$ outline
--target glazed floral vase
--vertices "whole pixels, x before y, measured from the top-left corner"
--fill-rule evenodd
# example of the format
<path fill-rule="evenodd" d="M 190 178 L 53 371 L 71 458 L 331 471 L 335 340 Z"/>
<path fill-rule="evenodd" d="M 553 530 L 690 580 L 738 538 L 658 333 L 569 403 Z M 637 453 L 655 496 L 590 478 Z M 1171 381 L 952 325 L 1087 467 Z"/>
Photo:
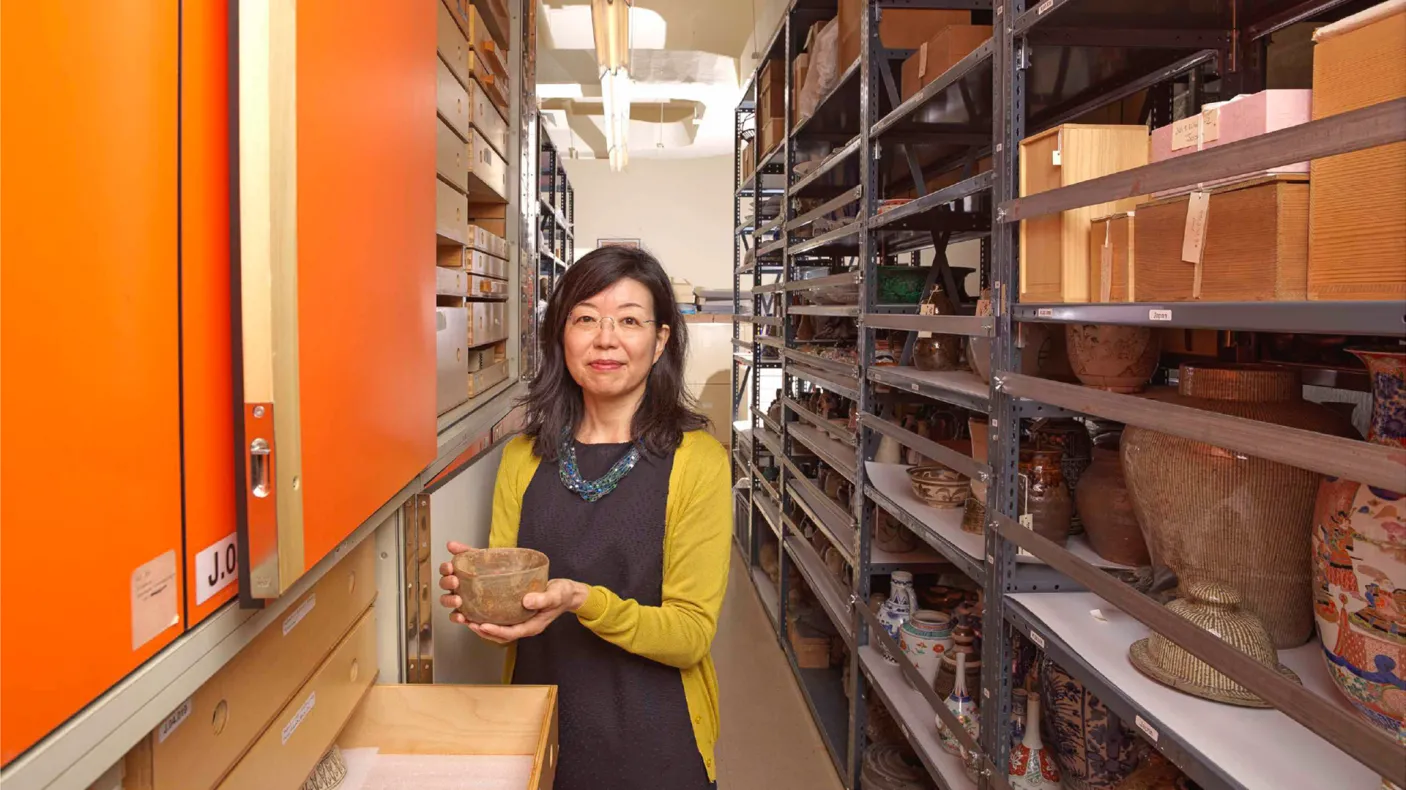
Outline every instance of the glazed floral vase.
<path fill-rule="evenodd" d="M 1091 692 L 1051 660 L 1044 658 L 1040 665 L 1041 706 L 1044 718 L 1045 731 L 1050 737 L 1048 748 L 1060 770 L 1065 790 L 1114 790 L 1144 759 L 1148 751 L 1146 742 L 1132 731 Z"/>
<path fill-rule="evenodd" d="M 1313 522 L 1314 613 L 1331 677 L 1360 713 L 1374 725 L 1406 744 L 1406 492 L 1406 471 L 1402 471 L 1402 490 L 1394 492 L 1339 478 L 1325 477 L 1320 485 Z M 1366 363 L 1374 395 L 1368 441 L 1398 448 L 1406 448 L 1406 354 L 1397 352 L 1351 351 Z"/>
<path fill-rule="evenodd" d="M 1069 360 L 1074 374 L 1084 386 L 1120 393 L 1137 393 L 1144 389 L 1156 369 L 1161 347 L 1159 334 L 1150 328 L 1095 324 L 1069 324 L 1065 329 Z"/>
<path fill-rule="evenodd" d="M 1245 608 L 1258 616 L 1268 629 L 1276 649 L 1300 646 L 1313 634 L 1312 562 L 1308 550 L 1320 474 L 1200 442 L 1129 425 L 1121 437 L 1121 457 L 1126 484 L 1154 566 L 1165 566 L 1175 572 L 1182 584 L 1199 580 L 1215 581 L 1238 589 Z M 1329 408 L 1303 401 L 1299 373 L 1278 366 L 1213 363 L 1181 365 L 1177 394 L 1157 397 L 1188 407 L 1339 436 L 1356 435 L 1347 419 Z"/>
<path fill-rule="evenodd" d="M 955 685 L 945 700 L 948 709 L 969 733 L 974 734 L 977 719 L 976 704 L 967 688 L 966 677 L 966 653 L 958 653 L 956 657 L 957 668 Z M 943 722 L 942 717 L 937 717 L 936 722 L 942 748 L 950 754 L 961 755 L 963 750 L 957 738 Z"/>
<path fill-rule="evenodd" d="M 911 573 L 904 571 L 895 571 L 891 576 L 890 594 L 877 613 L 878 619 L 888 633 L 896 642 L 899 638 L 902 626 L 917 608 L 917 601 Z M 892 663 L 897 664 L 895 657 L 889 655 L 885 648 L 885 659 Z"/>
<path fill-rule="evenodd" d="M 934 683 L 942 657 L 953 645 L 951 616 L 937 611 L 920 609 L 913 612 L 911 616 L 900 628 L 899 645 L 905 655 L 930 687 Z"/>
<path fill-rule="evenodd" d="M 1040 704 L 1038 696 L 1032 694 L 1027 701 L 1027 723 L 1022 741 L 1012 746 L 1009 757 L 1008 783 L 1013 790 L 1061 790 L 1061 774 L 1052 754 L 1042 743 L 1040 732 Z"/>
<path fill-rule="evenodd" d="M 1076 507 L 1082 514 L 1086 537 L 1094 552 L 1108 561 L 1131 566 L 1144 566 L 1150 563 L 1150 556 L 1126 484 L 1121 460 L 1117 448 L 1094 447 L 1092 464 L 1084 471 L 1075 490 Z"/>

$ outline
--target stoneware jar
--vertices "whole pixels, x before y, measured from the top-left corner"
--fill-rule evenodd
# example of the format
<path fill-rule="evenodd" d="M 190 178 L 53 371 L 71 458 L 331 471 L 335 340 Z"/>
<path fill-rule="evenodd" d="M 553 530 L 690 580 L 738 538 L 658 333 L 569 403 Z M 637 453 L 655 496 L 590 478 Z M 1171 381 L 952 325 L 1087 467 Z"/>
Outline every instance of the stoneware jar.
<path fill-rule="evenodd" d="M 916 367 L 923 371 L 951 371 L 960 369 L 960 363 L 963 337 L 939 334 L 924 338 L 920 338 L 915 341 L 913 352 L 913 360 Z"/>
<path fill-rule="evenodd" d="M 1065 790 L 1114 790 L 1144 759 L 1148 751 L 1146 742 L 1129 728 L 1081 683 L 1048 658 L 1040 662 L 1040 690 L 1045 732 L 1051 737 L 1048 746 L 1060 770 Z"/>
<path fill-rule="evenodd" d="M 1050 419 L 1037 421 L 1030 433 L 1036 449 L 1055 449 L 1061 452 L 1060 464 L 1068 490 L 1072 496 L 1084 472 L 1092 461 L 1093 443 L 1088 430 L 1082 423 L 1074 419 Z M 1076 501 L 1071 512 L 1071 534 L 1079 534 L 1083 532 L 1081 516 Z"/>
<path fill-rule="evenodd" d="M 1313 523 L 1314 599 L 1317 625 L 1331 677 L 1360 713 L 1376 726 L 1406 742 L 1406 475 L 1403 471 L 1401 491 L 1390 491 L 1343 479 L 1325 476 L 1319 490 Z M 1374 393 L 1368 441 L 1398 448 L 1406 448 L 1406 353 L 1354 350 L 1367 366 Z"/>
<path fill-rule="evenodd" d="M 1009 757 L 1008 783 L 1013 790 L 1061 790 L 1061 776 L 1058 766 L 1049 750 L 1044 747 L 1040 733 L 1040 704 L 1038 696 L 1031 694 L 1027 700 L 1027 722 L 1022 741 L 1012 747 Z"/>
<path fill-rule="evenodd" d="M 953 646 L 951 617 L 938 611 L 919 609 L 900 627 L 899 643 L 900 648 L 929 686 L 935 681 L 941 658 Z"/>
<path fill-rule="evenodd" d="M 875 463 L 898 464 L 903 463 L 903 449 L 896 439 L 887 435 L 881 435 L 874 458 Z"/>
<path fill-rule="evenodd" d="M 1206 579 L 1237 587 L 1247 609 L 1262 618 L 1278 649 L 1302 645 L 1313 633 L 1310 534 L 1320 474 L 1195 441 L 1130 425 L 1122 433 L 1121 454 L 1127 487 L 1154 565 L 1167 566 L 1182 581 Z M 1345 419 L 1331 409 L 1303 401 L 1299 373 L 1270 365 L 1182 364 L 1177 394 L 1164 396 L 1176 404 L 1239 417 L 1341 436 L 1356 434 Z"/>
<path fill-rule="evenodd" d="M 1147 546 L 1138 522 L 1126 484 L 1119 452 L 1116 448 L 1094 447 L 1092 463 L 1083 474 L 1075 491 L 1076 506 L 1082 514 L 1085 533 L 1092 548 L 1100 556 L 1109 561 L 1132 566 L 1143 566 L 1151 562 Z"/>
<path fill-rule="evenodd" d="M 1155 371 L 1160 354 L 1160 335 L 1151 328 L 1093 324 L 1069 324 L 1065 328 L 1069 360 L 1075 375 L 1084 386 L 1121 393 L 1135 393 L 1143 390 Z"/>
<path fill-rule="evenodd" d="M 1019 502 L 1020 510 L 1031 517 L 1032 529 L 1038 534 L 1060 545 L 1064 545 L 1069 535 L 1073 509 L 1073 500 L 1064 476 L 1060 462 L 1062 454 L 1059 450 L 1021 450 L 1019 466 L 1022 489 Z"/>
<path fill-rule="evenodd" d="M 917 607 L 917 602 L 911 573 L 904 571 L 894 571 L 891 576 L 890 592 L 888 597 L 880 608 L 877 616 L 880 622 L 891 637 L 897 640 L 902 626 Z M 897 663 L 894 657 L 887 654 L 885 649 L 885 658 L 892 663 Z"/>
<path fill-rule="evenodd" d="M 904 554 L 916 550 L 919 542 L 917 537 L 900 522 L 882 510 L 875 509 L 875 520 L 874 545 L 881 550 L 898 554 Z"/>
<path fill-rule="evenodd" d="M 967 654 L 959 652 L 956 656 L 957 673 L 954 688 L 945 700 L 948 709 L 969 733 L 973 733 L 977 717 L 976 704 L 972 696 L 968 691 L 965 675 Z M 936 720 L 942 749 L 952 754 L 960 755 L 962 751 L 960 743 L 939 715 Z"/>

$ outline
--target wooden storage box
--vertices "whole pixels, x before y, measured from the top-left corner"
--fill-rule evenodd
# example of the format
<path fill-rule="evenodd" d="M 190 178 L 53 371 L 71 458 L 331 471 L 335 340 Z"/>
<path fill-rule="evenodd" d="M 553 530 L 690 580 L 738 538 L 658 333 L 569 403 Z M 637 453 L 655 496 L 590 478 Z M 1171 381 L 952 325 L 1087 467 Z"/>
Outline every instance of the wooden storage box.
<path fill-rule="evenodd" d="M 935 35 L 940 28 L 950 25 L 969 25 L 972 20 L 970 11 L 915 9 L 883 9 L 879 23 L 879 34 L 882 45 L 889 49 L 915 49 Z M 838 73 L 842 73 L 858 58 L 861 46 L 860 33 L 861 17 L 865 4 L 865 0 L 841 0 L 838 7 L 839 41 Z"/>
<path fill-rule="evenodd" d="M 507 261 L 479 250 L 467 250 L 464 256 L 464 269 L 472 274 L 481 275 L 498 279 L 507 279 Z"/>
<path fill-rule="evenodd" d="M 484 345 L 506 339 L 507 335 L 506 324 L 506 305 L 502 302 L 473 302 L 468 305 L 469 313 L 469 321 L 467 335 L 467 346 L 471 348 Z"/>
<path fill-rule="evenodd" d="M 465 295 L 472 299 L 480 299 L 503 300 L 508 297 L 508 284 L 506 280 L 475 274 L 464 275 L 467 279 Z"/>
<path fill-rule="evenodd" d="M 1238 96 L 1229 101 L 1210 106 L 1198 114 L 1153 130 L 1150 143 L 1150 162 L 1158 162 L 1305 123 L 1309 120 L 1312 90 L 1267 90 L 1254 94 Z M 1269 169 L 1252 175 L 1307 174 L 1310 168 L 1307 161 Z M 1208 186 L 1243 180 L 1250 174 L 1243 174 L 1204 184 Z M 1188 190 L 1182 188 L 1153 194 L 1155 198 Z"/>
<path fill-rule="evenodd" d="M 376 591 L 374 540 L 366 539 L 329 570 L 316 584 L 173 712 L 166 721 L 129 752 L 124 762 L 125 790 L 208 790 L 216 786 L 323 662 L 373 602 Z"/>
<path fill-rule="evenodd" d="M 468 203 L 466 196 L 442 179 L 436 179 L 436 232 L 441 239 L 461 244 L 466 244 L 468 223 L 467 219 Z"/>
<path fill-rule="evenodd" d="M 992 27 L 958 24 L 941 28 L 935 36 L 920 45 L 917 52 L 905 60 L 901 72 L 901 99 L 907 100 L 951 68 L 963 58 L 992 37 Z"/>
<path fill-rule="evenodd" d="M 784 119 L 779 117 L 763 124 L 760 128 L 761 151 L 764 157 L 775 151 L 785 137 L 784 124 Z"/>
<path fill-rule="evenodd" d="M 799 667 L 803 669 L 824 669 L 830 666 L 832 636 L 808 625 L 793 616 L 789 621 L 787 632 Z"/>
<path fill-rule="evenodd" d="M 467 191 L 468 156 L 468 148 L 464 141 L 441 119 L 436 121 L 436 170 L 439 176 L 460 191 Z"/>
<path fill-rule="evenodd" d="M 460 270 L 436 266 L 436 295 L 459 297 L 467 297 L 470 293 L 470 285 L 472 276 Z"/>
<path fill-rule="evenodd" d="M 504 160 L 508 152 L 509 127 L 507 123 L 483 87 L 476 81 L 470 81 L 468 90 L 469 104 L 469 120 L 471 125 L 498 154 Z"/>
<path fill-rule="evenodd" d="M 507 199 L 509 170 L 506 161 L 487 142 L 483 136 L 475 129 L 470 132 L 468 154 L 470 166 L 468 174 L 469 200 L 476 203 L 505 203 Z"/>
<path fill-rule="evenodd" d="M 506 380 L 508 371 L 508 364 L 507 359 L 494 363 L 476 372 L 468 374 L 468 396 L 472 398 L 483 394 L 493 387 Z"/>
<path fill-rule="evenodd" d="M 1066 124 L 1027 138 L 1020 143 L 1020 195 L 1024 197 L 1147 164 L 1148 154 L 1147 127 L 1139 125 L 1084 125 Z M 1142 199 L 1136 197 L 1093 205 L 1022 221 L 1020 229 L 1020 302 L 1081 303 L 1091 301 L 1088 261 L 1089 229 L 1092 218 L 1132 209 Z"/>
<path fill-rule="evenodd" d="M 1305 299 L 1306 285 L 1309 183 L 1301 176 L 1280 176 L 1251 180 L 1210 190 L 1204 243 L 1199 267 L 1183 260 L 1183 242 L 1186 234 L 1189 195 L 1181 195 L 1141 205 L 1136 210 L 1135 240 L 1136 258 L 1135 301 L 1276 301 Z M 1201 284 L 1197 290 L 1197 268 Z"/>
<path fill-rule="evenodd" d="M 508 257 L 506 240 L 482 227 L 475 225 L 469 225 L 469 232 L 470 237 L 468 246 L 474 249 L 480 250 L 503 260 Z M 505 277 L 506 273 L 496 274 L 489 272 L 479 272 L 497 277 Z"/>
<path fill-rule="evenodd" d="M 470 78 L 469 72 L 471 53 L 467 39 L 447 6 L 441 1 L 438 5 L 437 32 L 437 52 L 462 84 L 467 84 Z"/>
<path fill-rule="evenodd" d="M 462 84 L 454 76 L 443 60 L 436 59 L 437 80 L 436 95 L 436 107 L 438 116 L 446 123 L 462 138 L 467 139 L 470 133 L 469 128 L 470 112 L 467 92 Z"/>
<path fill-rule="evenodd" d="M 1128 211 L 1094 219 L 1090 227 L 1089 248 L 1089 264 L 1091 301 L 1102 302 L 1130 302 L 1134 291 L 1135 273 L 1135 249 L 1134 240 L 1135 212 Z"/>
<path fill-rule="evenodd" d="M 463 306 L 441 306 L 436 308 L 436 394 L 437 414 L 443 414 L 466 400 L 468 396 L 463 383 L 467 371 L 467 349 L 469 310 Z"/>
<path fill-rule="evenodd" d="M 785 102 L 785 78 L 786 66 L 782 60 L 771 60 L 761 69 L 757 83 L 758 99 L 757 121 L 759 130 L 774 121 L 784 122 Z"/>
<path fill-rule="evenodd" d="M 1398 300 L 1406 298 L 1406 141 L 1316 160 L 1311 163 L 1311 177 L 1307 298 L 1317 300 Z M 1406 96 L 1406 66 L 1402 66 L 1406 46 L 1406 4 L 1382 4 L 1315 31 L 1312 118 L 1318 119 Z"/>
<path fill-rule="evenodd" d="M 505 340 L 494 344 L 468 350 L 467 361 L 467 373 L 475 373 L 483 370 L 499 362 L 506 360 L 507 356 L 507 349 Z"/>

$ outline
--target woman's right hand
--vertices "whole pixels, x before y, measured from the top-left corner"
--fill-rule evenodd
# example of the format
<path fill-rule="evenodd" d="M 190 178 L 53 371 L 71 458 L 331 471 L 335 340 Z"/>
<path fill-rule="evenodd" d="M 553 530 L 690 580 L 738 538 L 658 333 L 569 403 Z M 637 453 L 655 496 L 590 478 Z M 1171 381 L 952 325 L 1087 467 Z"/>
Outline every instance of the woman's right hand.
<path fill-rule="evenodd" d="M 469 621 L 457 608 L 462 604 L 462 597 L 458 594 L 459 580 L 454 574 L 452 562 L 443 562 L 439 568 L 441 577 L 439 585 L 445 592 L 440 598 L 441 605 L 451 610 L 450 621 L 466 626 L 481 638 L 500 644 L 508 644 L 516 640 L 504 640 L 483 633 L 477 624 Z M 447 548 L 452 556 L 471 550 L 473 547 L 451 541 L 447 543 Z"/>

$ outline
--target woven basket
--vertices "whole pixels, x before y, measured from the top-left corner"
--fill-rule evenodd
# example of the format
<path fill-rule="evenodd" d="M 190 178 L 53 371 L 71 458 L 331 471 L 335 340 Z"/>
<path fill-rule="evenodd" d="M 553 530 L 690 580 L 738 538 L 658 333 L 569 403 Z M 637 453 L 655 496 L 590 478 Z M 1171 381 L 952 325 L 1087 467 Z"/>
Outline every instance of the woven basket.
<path fill-rule="evenodd" d="M 1262 621 L 1252 613 L 1240 608 L 1240 595 L 1233 587 L 1205 580 L 1193 580 L 1182 585 L 1185 597 L 1169 602 L 1167 608 L 1243 652 L 1258 662 L 1275 669 L 1294 682 L 1301 682 L 1295 673 L 1278 663 L 1277 652 Z M 1263 708 L 1272 707 L 1256 695 L 1167 638 L 1154 631 L 1151 637 L 1134 642 L 1130 649 L 1130 660 L 1137 669 L 1154 680 L 1190 695 L 1237 706 Z"/>

